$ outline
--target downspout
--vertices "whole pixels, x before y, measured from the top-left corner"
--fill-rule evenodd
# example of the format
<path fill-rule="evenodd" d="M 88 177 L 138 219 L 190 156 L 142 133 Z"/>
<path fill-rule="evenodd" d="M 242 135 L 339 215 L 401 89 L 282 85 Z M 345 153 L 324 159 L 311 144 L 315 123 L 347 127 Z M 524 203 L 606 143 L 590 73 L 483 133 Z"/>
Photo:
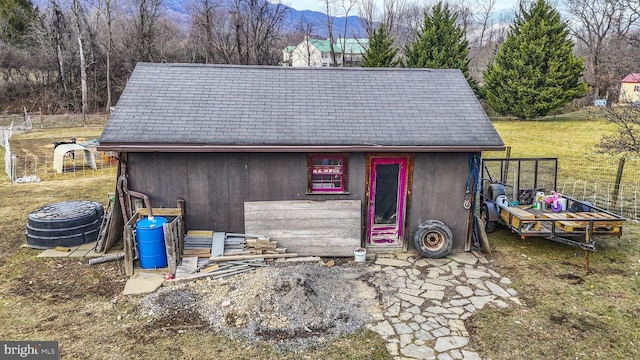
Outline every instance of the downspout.
<path fill-rule="evenodd" d="M 148 219 L 153 220 L 154 218 L 151 204 L 148 195 L 135 191 L 128 189 L 127 171 L 126 164 L 126 160 L 120 155 L 124 153 L 117 153 L 116 157 L 120 165 L 120 171 L 121 173 L 117 181 L 117 185 L 116 186 L 125 224 L 129 221 L 130 217 L 126 202 L 125 201 L 124 194 L 130 197 L 132 196 L 138 198 L 143 199 L 146 208 L 148 212 Z"/>
<path fill-rule="evenodd" d="M 152 212 L 152 208 L 151 206 L 149 197 L 145 194 L 128 189 L 128 181 L 125 174 L 121 174 L 118 180 L 117 187 L 119 191 L 122 190 L 126 195 L 131 196 L 138 198 L 143 199 L 146 208 L 148 212 L 148 219 L 153 221 L 154 217 Z"/>

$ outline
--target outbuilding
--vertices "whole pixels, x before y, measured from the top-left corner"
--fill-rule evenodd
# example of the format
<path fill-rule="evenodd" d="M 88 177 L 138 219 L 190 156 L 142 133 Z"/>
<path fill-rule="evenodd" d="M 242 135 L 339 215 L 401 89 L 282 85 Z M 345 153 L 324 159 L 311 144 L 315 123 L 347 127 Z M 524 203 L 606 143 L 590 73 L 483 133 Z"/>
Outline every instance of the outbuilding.
<path fill-rule="evenodd" d="M 355 247 L 365 246 L 370 251 L 407 250 L 417 244 L 437 255 L 446 249 L 441 240 L 449 236 L 454 248 L 463 248 L 470 235 L 471 227 L 469 181 L 474 162 L 482 152 L 504 150 L 504 144 L 460 71 L 424 69 L 316 68 L 140 63 L 136 67 L 100 138 L 99 150 L 117 152 L 130 189 L 147 194 L 154 207 L 171 207 L 179 197 L 185 200 L 187 227 L 193 229 L 246 233 L 259 231 L 300 254 L 328 256 L 351 256 Z"/>
<path fill-rule="evenodd" d="M 621 84 L 619 99 L 619 103 L 636 103 L 640 102 L 640 73 L 630 73 L 622 79 Z"/>

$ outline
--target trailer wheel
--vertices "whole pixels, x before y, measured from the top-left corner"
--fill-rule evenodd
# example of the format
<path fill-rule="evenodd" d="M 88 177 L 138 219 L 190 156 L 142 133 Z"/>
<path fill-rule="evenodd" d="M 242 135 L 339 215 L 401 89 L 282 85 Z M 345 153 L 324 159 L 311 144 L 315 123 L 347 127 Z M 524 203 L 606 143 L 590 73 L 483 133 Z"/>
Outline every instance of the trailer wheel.
<path fill-rule="evenodd" d="M 485 232 L 487 233 L 491 233 L 495 232 L 497 224 L 496 221 L 493 221 L 489 220 L 489 213 L 488 206 L 484 203 L 481 207 L 480 213 L 481 217 L 485 224 Z"/>
<path fill-rule="evenodd" d="M 423 257 L 432 258 L 440 258 L 448 255 L 452 248 L 453 244 L 453 235 L 449 228 L 443 223 L 437 220 L 429 220 L 418 226 L 414 235 L 414 244 L 416 249 Z"/>

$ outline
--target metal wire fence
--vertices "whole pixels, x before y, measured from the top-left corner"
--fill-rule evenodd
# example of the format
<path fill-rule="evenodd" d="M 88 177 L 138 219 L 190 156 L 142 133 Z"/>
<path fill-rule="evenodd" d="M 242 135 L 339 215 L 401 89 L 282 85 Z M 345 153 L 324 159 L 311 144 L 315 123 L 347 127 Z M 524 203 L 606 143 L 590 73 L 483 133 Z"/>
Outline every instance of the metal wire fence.
<path fill-rule="evenodd" d="M 53 156 L 11 155 L 9 160 L 10 162 L 7 168 L 11 170 L 8 175 L 12 183 L 18 183 L 37 182 L 51 180 L 57 180 L 78 177 L 85 177 L 111 174 L 115 175 L 117 160 L 113 157 L 111 153 L 98 151 L 91 149 L 95 162 L 95 168 L 88 165 L 85 161 L 82 151 L 71 152 L 64 156 L 62 167 L 62 172 L 57 172 L 53 167 Z"/>
<path fill-rule="evenodd" d="M 574 198 L 587 201 L 598 207 L 614 212 L 634 220 L 640 220 L 640 159 L 636 158 L 616 159 L 612 158 L 595 160 L 586 156 L 580 161 L 572 158 L 572 168 L 584 169 L 580 171 L 559 171 L 558 191 Z M 562 160 L 560 159 L 558 168 L 562 169 Z"/>
<path fill-rule="evenodd" d="M 558 157 L 557 162 L 557 178 L 553 176 L 556 172 L 556 162 L 541 160 L 537 162 L 527 162 L 509 161 L 505 162 L 486 160 L 484 168 L 484 176 L 490 175 L 492 181 L 499 181 L 507 185 L 507 195 L 510 199 L 519 200 L 519 189 L 540 189 L 548 193 L 555 191 L 579 200 L 587 201 L 596 206 L 621 215 L 633 220 L 640 220 L 640 158 L 614 158 L 591 155 L 585 155 L 581 157 Z"/>
<path fill-rule="evenodd" d="M 86 154 L 83 149 L 68 152 L 62 159 L 61 172 L 54 170 L 54 155 L 31 154 L 27 155 L 18 155 L 13 153 L 9 140 L 12 134 L 18 134 L 31 131 L 33 129 L 55 129 L 90 126 L 95 125 L 104 125 L 106 115 L 88 115 L 68 114 L 43 116 L 42 113 L 30 113 L 25 110 L 24 114 L 16 115 L 0 115 L 0 145 L 4 151 L 4 155 L 0 161 L 4 166 L 6 175 L 12 183 L 21 183 L 60 179 L 84 176 L 92 176 L 106 174 L 115 174 L 117 161 L 112 153 L 98 152 L 91 141 L 82 145 L 92 154 Z M 90 162 L 85 157 L 91 155 Z"/>

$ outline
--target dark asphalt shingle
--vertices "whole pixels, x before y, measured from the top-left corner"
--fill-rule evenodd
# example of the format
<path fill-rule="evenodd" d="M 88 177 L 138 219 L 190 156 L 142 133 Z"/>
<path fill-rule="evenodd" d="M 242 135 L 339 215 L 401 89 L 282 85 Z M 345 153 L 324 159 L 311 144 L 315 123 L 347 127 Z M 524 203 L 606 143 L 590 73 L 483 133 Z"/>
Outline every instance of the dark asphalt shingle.
<path fill-rule="evenodd" d="M 139 63 L 135 69 L 100 138 L 101 144 L 154 143 L 167 144 L 248 145 L 374 145 L 417 146 L 502 146 L 503 142 L 459 70 L 334 68 L 329 69 L 187 64 L 161 64 Z"/>

